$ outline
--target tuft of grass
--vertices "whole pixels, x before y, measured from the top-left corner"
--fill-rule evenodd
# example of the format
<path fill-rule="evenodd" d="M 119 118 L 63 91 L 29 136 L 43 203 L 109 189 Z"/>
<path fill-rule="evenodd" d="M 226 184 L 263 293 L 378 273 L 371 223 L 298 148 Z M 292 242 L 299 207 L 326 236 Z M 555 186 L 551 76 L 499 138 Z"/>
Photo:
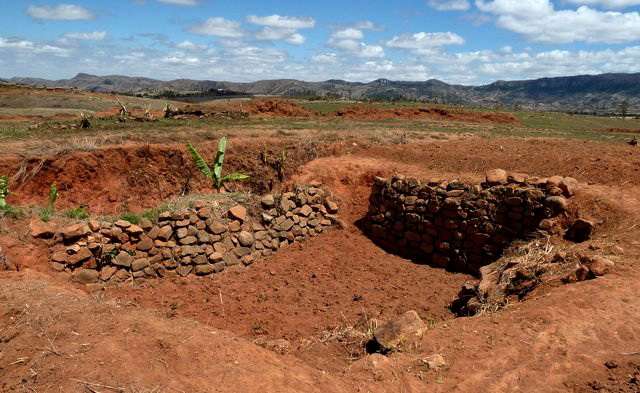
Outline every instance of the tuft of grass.
<path fill-rule="evenodd" d="M 78 207 L 76 208 L 70 209 L 64 212 L 64 216 L 71 219 L 82 220 L 88 219 L 90 215 L 86 208 L 82 207 Z"/>
<path fill-rule="evenodd" d="M 11 205 L 7 205 L 3 207 L 0 207 L 0 218 L 4 218 L 17 219 L 23 218 L 25 215 L 25 213 L 23 209 Z"/>
<path fill-rule="evenodd" d="M 141 216 L 137 214 L 130 212 L 125 212 L 120 216 L 120 220 L 121 219 L 135 225 L 139 224 L 141 220 Z"/>
<path fill-rule="evenodd" d="M 47 208 L 40 209 L 39 216 L 42 222 L 49 222 L 52 216 L 52 212 L 51 210 Z"/>

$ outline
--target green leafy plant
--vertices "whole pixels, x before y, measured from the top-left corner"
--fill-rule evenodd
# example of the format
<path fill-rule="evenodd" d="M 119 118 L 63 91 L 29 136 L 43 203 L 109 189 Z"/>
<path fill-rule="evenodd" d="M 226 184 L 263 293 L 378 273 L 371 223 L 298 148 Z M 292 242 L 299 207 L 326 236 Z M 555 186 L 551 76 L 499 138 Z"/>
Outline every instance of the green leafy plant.
<path fill-rule="evenodd" d="M 0 176 L 0 209 L 4 209 L 8 207 L 6 200 L 9 194 L 9 184 L 8 177 L 6 176 Z"/>
<path fill-rule="evenodd" d="M 223 176 L 222 174 L 227 141 L 227 137 L 222 137 L 218 144 L 218 148 L 215 159 L 211 166 L 207 162 L 199 153 L 194 146 L 190 143 L 187 144 L 187 148 L 195 165 L 204 176 L 211 180 L 212 184 L 217 190 L 221 190 L 225 183 L 231 181 L 241 181 L 249 179 L 249 176 L 238 172 L 234 172 Z"/>
<path fill-rule="evenodd" d="M 51 217 L 55 211 L 55 204 L 57 200 L 58 196 L 58 192 L 56 184 L 52 183 L 50 187 L 48 198 L 48 202 L 47 206 L 40 211 L 40 217 L 42 221 L 47 222 L 51 219 Z"/>
<path fill-rule="evenodd" d="M 83 207 L 80 207 L 76 208 L 67 210 L 64 214 L 66 217 L 73 219 L 82 220 L 89 218 L 89 212 Z"/>

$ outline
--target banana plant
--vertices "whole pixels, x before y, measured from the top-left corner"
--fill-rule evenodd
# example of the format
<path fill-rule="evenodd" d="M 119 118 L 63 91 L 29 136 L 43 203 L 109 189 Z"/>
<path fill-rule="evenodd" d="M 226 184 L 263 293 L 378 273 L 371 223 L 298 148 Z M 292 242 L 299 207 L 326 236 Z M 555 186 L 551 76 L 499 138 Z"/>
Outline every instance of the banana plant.
<path fill-rule="evenodd" d="M 211 166 L 207 162 L 199 153 L 194 146 L 190 143 L 187 144 L 187 148 L 195 165 L 204 176 L 211 180 L 213 187 L 220 191 L 226 182 L 233 181 L 241 181 L 249 179 L 249 176 L 238 172 L 234 172 L 223 176 L 222 174 L 227 141 L 227 137 L 222 137 L 219 141 L 216 156 Z"/>
<path fill-rule="evenodd" d="M 8 207 L 7 206 L 6 198 L 8 197 L 9 193 L 9 184 L 8 177 L 6 176 L 0 176 L 0 209 Z"/>

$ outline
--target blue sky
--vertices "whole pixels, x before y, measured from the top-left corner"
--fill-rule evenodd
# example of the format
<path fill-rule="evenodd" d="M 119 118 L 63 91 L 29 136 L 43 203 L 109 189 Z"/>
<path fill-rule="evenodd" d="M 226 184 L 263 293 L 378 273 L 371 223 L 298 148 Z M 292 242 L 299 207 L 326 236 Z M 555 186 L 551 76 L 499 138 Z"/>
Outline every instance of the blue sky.
<path fill-rule="evenodd" d="M 0 77 L 29 76 L 53 79 L 68 78 L 80 72 L 102 75 L 119 74 L 166 79 L 182 78 L 242 81 L 283 78 L 311 80 L 341 79 L 363 81 L 385 78 L 396 80 L 423 80 L 435 78 L 451 83 L 481 84 L 499 80 L 524 79 L 551 76 L 613 72 L 640 72 L 640 0 L 354 0 L 297 1 L 279 0 L 114 0 L 22 1 L 3 1 L 0 10 Z"/>

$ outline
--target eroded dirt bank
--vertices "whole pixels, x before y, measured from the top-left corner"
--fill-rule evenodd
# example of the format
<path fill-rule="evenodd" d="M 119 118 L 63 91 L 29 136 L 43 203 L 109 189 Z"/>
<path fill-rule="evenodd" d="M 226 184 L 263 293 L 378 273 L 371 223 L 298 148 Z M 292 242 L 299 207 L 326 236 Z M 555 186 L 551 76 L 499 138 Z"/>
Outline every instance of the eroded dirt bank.
<path fill-rule="evenodd" d="M 586 392 L 600 386 L 609 391 L 634 392 L 633 370 L 640 362 L 640 332 L 633 322 L 640 311 L 638 272 L 640 206 L 637 174 L 640 160 L 623 147 L 567 141 L 486 140 L 474 139 L 415 145 L 373 147 L 350 154 L 320 158 L 300 167 L 290 181 L 322 180 L 337 196 L 347 227 L 286 250 L 248 270 L 200 280 L 151 281 L 139 286 L 115 288 L 89 295 L 49 272 L 35 247 L 13 239 L 9 255 L 31 259 L 30 266 L 43 272 L 1 273 L 0 312 L 4 325 L 0 367 L 4 388 L 45 390 L 60 386 L 70 391 L 86 391 L 81 381 L 126 388 L 130 391 L 236 391 L 239 385 L 245 391 L 500 392 L 509 391 Z M 585 214 L 598 220 L 599 225 L 593 241 L 580 247 L 591 247 L 616 261 L 616 272 L 601 279 L 570 285 L 540 286 L 521 303 L 512 304 L 498 313 L 455 320 L 446 308 L 467 276 L 418 265 L 381 251 L 353 225 L 366 211 L 373 176 L 388 176 L 397 172 L 424 178 L 434 177 L 478 181 L 484 170 L 495 167 L 541 175 L 560 174 L 574 177 L 588 185 L 576 197 Z M 412 308 L 430 322 L 430 328 L 416 347 L 381 360 L 364 356 L 363 347 L 356 357 L 349 343 L 328 339 L 334 331 L 363 319 L 389 319 Z M 282 357 L 251 344 L 252 340 L 285 338 L 292 343 L 292 351 Z M 435 353 L 443 354 L 448 366 L 438 372 L 426 370 L 420 359 Z M 113 179 L 122 182 L 123 172 L 114 172 Z"/>

